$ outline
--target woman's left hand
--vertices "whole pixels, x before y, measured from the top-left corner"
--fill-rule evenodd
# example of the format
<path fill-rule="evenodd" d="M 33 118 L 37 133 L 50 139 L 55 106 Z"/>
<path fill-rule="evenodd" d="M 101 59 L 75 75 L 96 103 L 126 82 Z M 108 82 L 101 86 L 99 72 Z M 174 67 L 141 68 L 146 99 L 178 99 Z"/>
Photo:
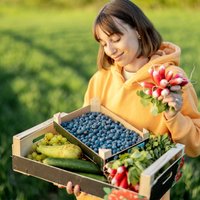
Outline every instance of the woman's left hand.
<path fill-rule="evenodd" d="M 163 103 L 167 103 L 169 106 L 170 107 L 174 109 L 170 109 L 164 112 L 165 117 L 168 119 L 172 118 L 173 117 L 181 110 L 183 103 L 182 95 L 180 91 L 180 88 L 176 86 L 172 86 L 170 90 L 171 90 L 170 94 L 163 99 Z"/>

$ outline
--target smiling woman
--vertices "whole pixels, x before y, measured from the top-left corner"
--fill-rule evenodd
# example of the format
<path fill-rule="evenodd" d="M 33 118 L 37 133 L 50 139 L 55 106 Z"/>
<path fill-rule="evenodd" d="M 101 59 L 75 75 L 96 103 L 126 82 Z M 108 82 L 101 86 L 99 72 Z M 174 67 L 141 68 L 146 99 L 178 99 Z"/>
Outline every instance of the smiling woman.
<path fill-rule="evenodd" d="M 66 196 L 66 191 L 59 190 L 53 185 L 41 180 L 25 176 L 12 172 L 11 159 L 11 139 L 13 135 L 47 119 L 53 114 L 58 111 L 70 111 L 79 108 L 82 104 L 82 96 L 86 87 L 86 82 L 96 69 L 96 63 L 97 46 L 91 36 L 91 25 L 96 13 L 96 7 L 89 10 L 78 9 L 76 10 L 55 10 L 46 8 L 37 10 L 33 7 L 27 8 L 19 5 L 23 1 L 14 1 L 18 4 L 14 6 L 3 6 L 3 1 L 0 1 L 0 14 L 1 18 L 0 23 L 0 102 L 0 153 L 0 199 L 19 199 L 23 200 L 44 199 L 75 199 L 70 195 Z M 183 69 L 190 75 L 191 71 L 195 67 L 191 80 L 197 80 L 200 72 L 200 49 L 198 45 L 200 32 L 199 24 L 200 18 L 200 12 L 196 9 L 174 9 L 174 5 L 172 9 L 168 7 L 165 9 L 144 9 L 148 15 L 165 39 L 173 41 L 180 45 L 182 49 L 182 57 L 181 61 Z M 188 159 L 185 163 L 183 177 L 178 184 L 174 186 L 172 191 L 173 200 L 187 199 L 188 200 L 198 200 L 200 195 L 199 184 L 200 171 L 198 170 L 200 159 Z M 147 1 L 135 0 L 140 5 L 144 5 L 149 2 L 158 4 L 162 1 Z M 199 81 L 194 86 L 200 98 L 200 92 Z M 184 1 L 176 1 L 179 5 L 184 3 Z M 105 83 L 104 79 L 101 83 L 101 86 Z M 186 21 L 188 27 L 186 32 Z M 104 2 L 95 0 L 95 2 Z M 164 1 L 167 3 L 173 1 Z"/>
<path fill-rule="evenodd" d="M 105 67 L 106 63 L 105 55 L 109 57 L 108 64 L 118 63 L 119 65 L 123 66 L 125 70 L 130 71 L 136 72 L 143 64 L 147 63 L 148 60 L 149 59 L 143 56 L 140 57 L 141 52 L 143 51 L 139 41 L 141 37 L 136 29 L 131 28 L 128 24 L 123 24 L 123 22 L 117 18 L 113 17 L 113 22 L 118 30 L 122 30 L 113 34 L 113 29 L 111 33 L 109 33 L 108 30 L 103 30 L 107 28 L 105 27 L 100 26 L 101 22 L 96 22 L 96 30 L 95 37 L 100 43 L 102 47 L 102 52 L 99 56 L 99 60 L 104 64 L 99 63 L 99 68 Z M 134 69 L 132 69 L 132 66 L 134 66 Z"/>
<path fill-rule="evenodd" d="M 146 58 L 147 58 L 155 51 L 157 51 L 160 46 L 162 39 L 160 35 L 157 31 L 153 26 L 153 25 L 140 10 L 140 13 L 136 14 L 132 12 L 129 17 L 121 14 L 118 10 L 117 6 L 121 6 L 121 12 L 125 13 L 127 8 L 123 2 L 121 2 L 121 5 L 114 5 L 110 8 L 103 8 L 101 12 L 102 14 L 97 17 L 95 21 L 93 33 L 95 38 L 101 45 L 99 49 L 98 62 L 99 68 L 105 67 L 107 65 L 113 64 L 116 60 L 116 58 L 122 60 L 120 56 L 126 52 L 126 54 L 136 52 L 132 55 L 134 56 L 130 55 L 132 61 L 127 61 L 131 64 L 133 64 L 137 66 L 136 62 L 140 59 L 137 58 L 143 58 L 147 62 Z M 130 70 L 130 66 L 126 66 L 126 63 L 124 66 L 128 70 Z M 134 8 L 137 9 L 137 5 L 132 5 L 136 7 Z M 141 41 L 141 35 L 143 39 Z M 111 50 L 111 52 L 108 51 Z M 116 51 L 119 50 L 119 52 Z"/>
<path fill-rule="evenodd" d="M 138 6 L 128 0 L 112 0 L 101 9 L 95 20 L 93 30 L 94 36 L 99 44 L 99 51 L 97 60 L 98 66 L 98 71 L 91 77 L 84 99 L 84 106 L 89 105 L 92 98 L 98 98 L 101 104 L 117 115 L 126 120 L 126 121 L 140 130 L 144 128 L 155 134 L 155 135 L 168 133 L 174 143 L 180 143 L 185 145 L 185 153 L 189 156 L 194 157 L 200 155 L 200 114 L 198 111 L 198 98 L 191 82 L 184 84 L 184 80 L 189 80 L 180 65 L 180 47 L 170 42 L 163 41 L 161 36 L 150 21 Z M 148 89 L 152 90 L 148 94 L 148 98 L 155 98 L 155 91 L 156 93 L 157 102 L 165 108 L 156 116 L 151 115 L 152 106 L 150 105 L 143 107 L 137 94 L 138 91 L 142 89 L 144 93 L 147 92 L 143 85 L 152 79 L 157 85 Z M 71 181 L 67 185 L 67 190 L 70 194 L 74 192 L 79 200 L 84 199 L 100 199 L 98 198 L 80 194 L 80 188 L 77 184 L 74 189 Z M 170 199 L 168 191 L 162 199 Z M 177 83 L 183 86 L 175 90 L 173 86 L 177 85 Z M 125 76 L 125 70 L 133 74 L 129 76 Z"/>

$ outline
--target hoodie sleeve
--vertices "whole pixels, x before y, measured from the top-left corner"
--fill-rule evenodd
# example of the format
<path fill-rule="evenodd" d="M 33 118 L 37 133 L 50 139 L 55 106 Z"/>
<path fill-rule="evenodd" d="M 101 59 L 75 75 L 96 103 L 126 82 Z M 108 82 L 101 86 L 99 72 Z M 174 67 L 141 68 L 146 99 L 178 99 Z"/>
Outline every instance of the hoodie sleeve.
<path fill-rule="evenodd" d="M 90 80 L 88 84 L 88 85 L 84 98 L 83 108 L 84 107 L 90 104 L 91 95 L 92 97 L 94 94 L 95 88 L 94 84 L 95 80 L 94 75 Z"/>
<path fill-rule="evenodd" d="M 195 157 L 200 155 L 200 114 L 198 111 L 198 99 L 194 89 L 191 83 L 188 84 L 188 85 L 184 87 L 183 92 L 183 107 L 181 111 L 175 116 L 171 119 L 170 120 L 166 120 L 166 124 L 171 134 L 173 140 L 176 142 L 180 143 L 185 144 L 185 152 L 188 156 Z"/>

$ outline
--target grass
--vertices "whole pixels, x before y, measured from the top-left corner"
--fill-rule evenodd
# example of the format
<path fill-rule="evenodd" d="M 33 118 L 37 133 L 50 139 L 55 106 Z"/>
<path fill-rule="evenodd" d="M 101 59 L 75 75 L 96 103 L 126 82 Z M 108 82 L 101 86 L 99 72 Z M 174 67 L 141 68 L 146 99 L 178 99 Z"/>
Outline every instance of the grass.
<path fill-rule="evenodd" d="M 0 199 L 7 199 L 30 200 L 35 198 L 40 199 L 66 199 L 66 192 L 59 190 L 53 185 L 32 177 L 29 177 L 13 172 L 11 166 L 11 152 L 12 136 L 50 118 L 55 113 L 61 111 L 66 113 L 81 107 L 83 100 L 83 96 L 86 89 L 89 78 L 96 71 L 96 63 L 97 45 L 93 38 L 91 31 L 93 20 L 97 12 L 95 9 L 86 9 L 70 11 L 66 10 L 59 11 L 59 10 L 26 9 L 19 7 L 11 7 L 1 6 L 0 11 L 0 75 L 0 153 L 1 157 L 0 168 Z M 191 79 L 195 81 L 194 86 L 200 98 L 200 89 L 198 79 L 200 60 L 199 54 L 200 50 L 198 44 L 200 32 L 199 24 L 200 18 L 199 12 L 190 10 L 163 10 L 146 10 L 147 14 L 161 33 L 164 39 L 175 43 L 181 46 L 182 50 L 182 56 L 181 65 L 189 76 L 195 66 L 195 71 Z M 199 194 L 198 188 L 194 191 L 195 186 L 191 182 L 186 191 L 193 190 L 193 197 L 190 198 L 195 200 L 195 195 Z M 190 177 L 183 179 L 187 182 Z"/>

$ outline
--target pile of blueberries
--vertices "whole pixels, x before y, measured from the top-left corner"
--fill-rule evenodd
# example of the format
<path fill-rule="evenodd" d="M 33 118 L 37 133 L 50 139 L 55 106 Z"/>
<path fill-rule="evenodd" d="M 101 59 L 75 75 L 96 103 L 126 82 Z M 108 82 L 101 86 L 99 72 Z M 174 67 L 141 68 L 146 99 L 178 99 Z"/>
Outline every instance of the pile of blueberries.
<path fill-rule="evenodd" d="M 113 155 L 141 141 L 142 137 L 132 130 L 126 128 L 119 122 L 115 121 L 108 116 L 102 113 L 98 112 L 87 112 L 89 113 L 85 113 L 78 117 L 73 119 L 70 121 L 62 122 L 61 126 L 76 137 L 78 139 L 89 147 L 94 151 L 97 153 L 99 148 L 106 149 L 111 149 Z"/>

